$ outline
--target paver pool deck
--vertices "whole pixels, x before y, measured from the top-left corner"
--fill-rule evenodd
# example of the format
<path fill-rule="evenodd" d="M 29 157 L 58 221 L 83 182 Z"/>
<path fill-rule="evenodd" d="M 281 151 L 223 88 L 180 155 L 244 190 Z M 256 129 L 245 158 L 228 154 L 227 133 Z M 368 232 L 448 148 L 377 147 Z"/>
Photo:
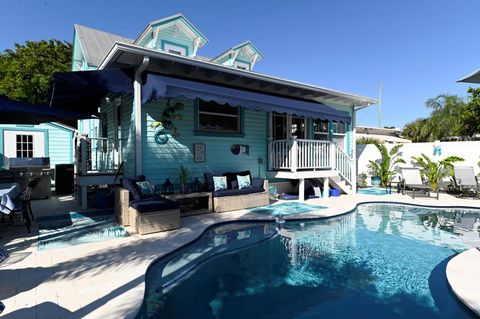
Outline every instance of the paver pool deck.
<path fill-rule="evenodd" d="M 187 217 L 182 219 L 182 229 L 142 236 L 134 234 L 128 237 L 43 251 L 36 250 L 37 238 L 35 231 L 28 237 L 22 227 L 11 227 L 1 228 L 0 246 L 5 246 L 12 256 L 0 269 L 0 300 L 7 306 L 1 317 L 6 319 L 33 318 L 134 318 L 143 300 L 145 273 L 150 263 L 159 257 L 197 238 L 207 227 L 219 222 L 237 220 L 263 220 L 269 217 L 244 210 Z M 305 218 L 331 217 L 353 210 L 357 204 L 364 202 L 396 202 L 432 206 L 464 206 L 480 208 L 480 200 L 461 199 L 445 194 L 440 194 L 440 201 L 433 198 L 418 197 L 414 200 L 408 195 L 395 194 L 382 196 L 358 194 L 357 195 L 308 200 L 308 204 L 322 205 L 328 207 L 319 211 L 293 216 Z M 474 298 L 470 307 L 480 315 L 480 271 L 473 272 L 468 278 L 472 285 L 453 287 L 454 292 L 462 299 L 465 289 L 477 289 L 468 293 L 468 300 Z M 466 258 L 453 268 L 457 272 L 461 269 L 464 262 L 469 262 L 472 269 L 480 269 L 480 252 L 476 258 Z M 57 208 L 54 200 L 33 207 L 35 213 L 50 212 Z"/>

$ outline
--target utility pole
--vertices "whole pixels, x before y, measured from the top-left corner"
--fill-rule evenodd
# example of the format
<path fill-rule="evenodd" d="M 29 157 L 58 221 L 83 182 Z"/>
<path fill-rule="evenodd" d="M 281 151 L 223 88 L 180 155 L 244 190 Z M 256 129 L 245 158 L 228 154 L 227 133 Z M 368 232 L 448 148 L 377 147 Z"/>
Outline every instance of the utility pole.
<path fill-rule="evenodd" d="M 383 87 L 381 82 L 380 81 L 378 85 L 379 89 L 379 95 L 378 102 L 379 100 L 378 107 L 378 127 L 381 128 L 382 126 L 381 112 L 382 110 L 382 87 Z"/>

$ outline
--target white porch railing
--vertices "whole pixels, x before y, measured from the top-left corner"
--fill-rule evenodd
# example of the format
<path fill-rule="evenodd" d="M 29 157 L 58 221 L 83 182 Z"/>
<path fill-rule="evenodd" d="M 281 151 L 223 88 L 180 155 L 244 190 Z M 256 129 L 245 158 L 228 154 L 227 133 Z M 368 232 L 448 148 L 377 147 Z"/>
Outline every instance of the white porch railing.
<path fill-rule="evenodd" d="M 334 143 L 327 141 L 300 139 L 294 137 L 282 140 L 269 139 L 269 170 L 289 170 L 292 172 L 309 169 L 313 170 L 320 169 L 326 169 L 337 170 L 346 181 L 351 184 L 354 170 L 355 160 L 348 155 L 341 147 Z"/>
<path fill-rule="evenodd" d="M 293 137 L 293 138 L 282 140 L 269 140 L 269 166 L 271 170 L 288 169 L 295 173 L 298 169 L 323 169 L 331 167 L 330 151 L 330 142 L 328 141 L 300 139 Z"/>
<path fill-rule="evenodd" d="M 77 170 L 80 175 L 108 173 L 116 173 L 122 161 L 120 149 L 119 140 L 108 138 L 92 138 L 84 136 L 78 136 L 77 161 Z"/>
<path fill-rule="evenodd" d="M 353 180 L 353 174 L 354 170 L 355 160 L 348 155 L 342 148 L 334 143 L 331 144 L 336 148 L 335 155 L 335 167 L 341 176 L 351 184 L 352 184 Z"/>

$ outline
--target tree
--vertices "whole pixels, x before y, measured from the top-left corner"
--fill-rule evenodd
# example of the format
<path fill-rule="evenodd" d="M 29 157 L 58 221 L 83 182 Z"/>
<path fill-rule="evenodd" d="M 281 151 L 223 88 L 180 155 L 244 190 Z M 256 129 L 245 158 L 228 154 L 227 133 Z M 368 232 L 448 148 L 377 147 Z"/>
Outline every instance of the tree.
<path fill-rule="evenodd" d="M 71 69 L 72 46 L 70 43 L 57 40 L 27 41 L 24 45 L 16 44 L 14 50 L 8 49 L 0 54 L 0 94 L 10 98 L 36 104 L 46 103 L 46 97 L 52 76 L 54 72 L 65 72 Z"/>
<path fill-rule="evenodd" d="M 374 175 L 379 176 L 381 180 L 381 186 L 385 188 L 392 179 L 396 174 L 394 170 L 393 171 L 394 166 L 400 163 L 406 163 L 403 159 L 399 157 L 400 153 L 399 154 L 400 148 L 404 145 L 400 144 L 394 146 L 389 152 L 384 144 L 376 143 L 375 145 L 379 151 L 381 155 L 381 162 L 369 160 L 369 166 L 372 171 Z"/>
<path fill-rule="evenodd" d="M 480 133 L 480 88 L 469 88 L 467 92 L 471 95 L 467 98 L 468 102 L 463 113 L 462 114 L 460 119 L 462 127 L 461 131 L 463 135 L 473 136 L 474 135 Z"/>
<path fill-rule="evenodd" d="M 462 133 L 462 129 L 461 116 L 465 109 L 465 104 L 464 100 L 456 95 L 441 94 L 436 97 L 426 101 L 426 107 L 432 109 L 429 118 L 418 119 L 405 125 L 403 132 L 403 136 L 410 139 L 414 142 L 422 142 L 433 141 L 450 136 L 456 136 Z"/>
<path fill-rule="evenodd" d="M 464 159 L 456 156 L 450 156 L 444 159 L 437 162 L 429 158 L 426 154 L 422 153 L 421 157 L 412 157 L 414 164 L 422 168 L 422 175 L 428 180 L 433 191 L 437 191 L 439 186 L 439 181 L 443 178 L 451 174 L 453 167 L 453 163 L 460 161 L 464 161 Z"/>

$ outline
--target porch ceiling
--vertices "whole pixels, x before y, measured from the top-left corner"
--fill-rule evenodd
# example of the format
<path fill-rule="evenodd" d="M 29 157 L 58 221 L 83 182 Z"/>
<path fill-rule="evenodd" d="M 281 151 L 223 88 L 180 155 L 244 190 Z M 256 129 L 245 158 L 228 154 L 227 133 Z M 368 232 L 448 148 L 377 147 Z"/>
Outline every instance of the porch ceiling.
<path fill-rule="evenodd" d="M 274 77 L 250 71 L 246 71 L 186 57 L 178 56 L 130 44 L 116 43 L 100 65 L 99 69 L 122 68 L 140 65 L 145 55 L 151 58 L 147 71 L 178 78 L 186 79 L 250 91 L 305 101 L 320 103 L 326 103 L 331 102 L 359 109 L 377 103 L 377 100 L 297 82 Z"/>

